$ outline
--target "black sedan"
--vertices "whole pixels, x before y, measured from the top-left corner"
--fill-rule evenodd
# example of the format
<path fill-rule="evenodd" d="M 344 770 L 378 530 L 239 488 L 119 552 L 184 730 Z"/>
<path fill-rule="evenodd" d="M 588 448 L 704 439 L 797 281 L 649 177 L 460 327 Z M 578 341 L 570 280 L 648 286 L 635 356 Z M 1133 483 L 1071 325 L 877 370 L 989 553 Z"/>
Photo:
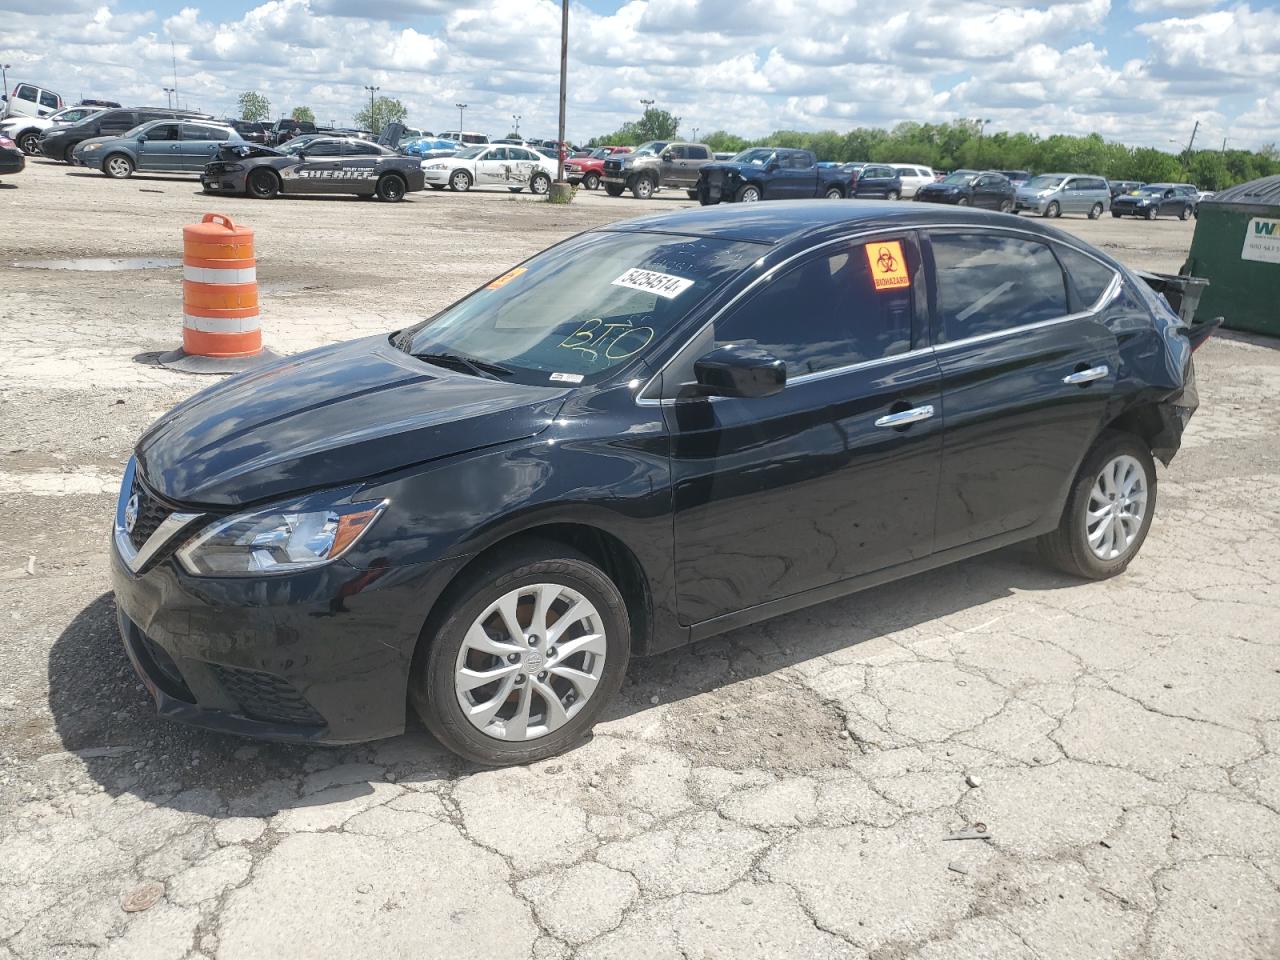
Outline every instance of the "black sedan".
<path fill-rule="evenodd" d="M 1138 554 L 1156 511 L 1156 457 L 1168 463 L 1197 404 L 1191 353 L 1199 339 L 1131 270 L 1077 238 L 1049 227 L 982 212 L 871 201 L 852 204 L 787 201 L 680 211 L 598 228 L 541 252 L 419 325 L 297 355 L 207 389 L 165 415 L 139 440 L 121 486 L 110 553 L 116 605 L 126 649 L 163 716 L 227 732 L 332 744 L 389 736 L 404 731 L 408 703 L 448 748 L 482 764 L 523 763 L 567 749 L 585 737 L 620 687 L 630 660 L 1022 540 L 1036 537 L 1047 560 L 1078 578 L 1120 575 Z"/>
<path fill-rule="evenodd" d="M 318 138 L 293 151 L 276 150 L 268 147 L 242 144 L 223 147 L 217 160 L 206 165 L 201 178 L 205 192 L 244 194 L 259 199 L 269 199 L 281 194 L 352 194 L 377 197 L 388 201 L 401 201 L 409 191 L 422 191 L 425 186 L 419 160 L 401 156 L 392 149 L 354 138 Z"/>
<path fill-rule="evenodd" d="M 918 189 L 914 197 L 915 201 L 952 204 L 1009 212 L 1013 210 L 1016 190 L 1012 182 L 1001 173 L 989 171 L 958 170 L 938 182 L 924 185 Z"/>
<path fill-rule="evenodd" d="M 1189 184 L 1156 183 L 1144 185 L 1130 192 L 1113 198 L 1111 207 L 1112 217 L 1137 216 L 1151 221 L 1160 216 L 1177 216 L 1184 221 L 1190 219 L 1197 210 L 1199 193 L 1196 187 Z"/>
<path fill-rule="evenodd" d="M 23 150 L 12 140 L 4 136 L 0 136 L 0 176 L 7 176 L 22 172 L 25 167 L 25 156 Z"/>

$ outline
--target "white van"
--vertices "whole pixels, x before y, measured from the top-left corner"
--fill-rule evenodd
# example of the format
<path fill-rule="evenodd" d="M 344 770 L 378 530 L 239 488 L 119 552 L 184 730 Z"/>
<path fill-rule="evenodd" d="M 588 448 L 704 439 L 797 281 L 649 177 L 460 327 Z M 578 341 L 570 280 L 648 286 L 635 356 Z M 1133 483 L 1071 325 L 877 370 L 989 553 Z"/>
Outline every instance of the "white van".
<path fill-rule="evenodd" d="M 0 112 L 0 119 L 18 116 L 45 117 L 63 108 L 63 101 L 60 95 L 30 83 L 18 83 L 11 92 L 4 97 L 4 104 Z"/>
<path fill-rule="evenodd" d="M 468 145 L 484 145 L 489 143 L 490 141 L 486 134 L 466 131 L 445 131 L 437 134 L 438 138 L 453 140 Z"/>
<path fill-rule="evenodd" d="M 919 188 L 927 184 L 934 183 L 936 178 L 931 167 L 913 164 L 891 164 L 901 179 L 901 195 L 904 199 L 913 197 Z"/>

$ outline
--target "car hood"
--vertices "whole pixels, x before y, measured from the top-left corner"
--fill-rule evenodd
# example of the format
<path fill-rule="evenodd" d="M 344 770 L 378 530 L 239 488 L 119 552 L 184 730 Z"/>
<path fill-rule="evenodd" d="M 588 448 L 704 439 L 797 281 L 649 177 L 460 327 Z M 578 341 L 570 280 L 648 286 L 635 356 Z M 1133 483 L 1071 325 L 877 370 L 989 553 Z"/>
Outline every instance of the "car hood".
<path fill-rule="evenodd" d="M 177 503 L 198 506 L 238 506 L 356 482 L 402 468 L 472 450 L 534 436 L 549 426 L 570 390 L 513 384 L 454 372 L 420 361 L 392 347 L 386 336 L 378 335 L 301 354 L 223 382 L 180 404 L 149 428 L 135 449 L 142 478 L 157 494 Z"/>
<path fill-rule="evenodd" d="M 765 168 L 760 165 L 745 163 L 737 163 L 730 161 L 713 161 L 713 162 L 705 164 L 699 169 L 702 171 L 716 171 L 741 173 L 747 171 L 765 172 Z"/>
<path fill-rule="evenodd" d="M 964 189 L 962 185 L 938 183 L 937 182 L 924 185 L 920 187 L 920 191 L 925 192 L 956 192 Z"/>

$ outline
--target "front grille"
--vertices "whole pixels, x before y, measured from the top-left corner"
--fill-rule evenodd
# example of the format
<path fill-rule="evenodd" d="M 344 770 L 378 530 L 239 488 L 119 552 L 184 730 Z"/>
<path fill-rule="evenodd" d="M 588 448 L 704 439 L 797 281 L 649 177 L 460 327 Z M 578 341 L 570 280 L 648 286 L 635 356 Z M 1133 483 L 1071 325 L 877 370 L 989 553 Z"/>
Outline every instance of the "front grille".
<path fill-rule="evenodd" d="M 131 498 L 136 495 L 139 501 L 138 515 L 133 528 L 129 533 L 129 539 L 135 549 L 141 549 L 155 531 L 171 512 L 152 495 L 139 480 L 135 472 L 130 494 Z"/>
<path fill-rule="evenodd" d="M 255 720 L 305 726 L 324 726 L 324 720 L 295 688 L 281 677 L 264 672 L 214 664 L 212 670 L 231 697 L 236 700 L 245 716 Z"/>
<path fill-rule="evenodd" d="M 139 670 L 157 687 L 169 697 L 194 704 L 195 698 L 185 681 L 177 664 L 168 652 L 144 633 L 126 617 L 121 620 L 122 635 L 131 652 Z"/>
<path fill-rule="evenodd" d="M 604 164 L 604 168 L 607 173 L 619 173 L 622 169 L 622 161 L 618 160 L 606 160 Z"/>

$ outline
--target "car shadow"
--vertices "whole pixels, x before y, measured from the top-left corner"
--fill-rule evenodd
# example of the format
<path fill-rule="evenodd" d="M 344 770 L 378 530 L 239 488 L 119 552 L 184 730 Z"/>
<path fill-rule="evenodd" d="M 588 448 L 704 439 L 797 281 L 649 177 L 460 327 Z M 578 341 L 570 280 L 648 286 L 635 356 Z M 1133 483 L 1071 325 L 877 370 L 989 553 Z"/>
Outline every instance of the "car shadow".
<path fill-rule="evenodd" d="M 371 793 L 382 777 L 342 778 L 325 785 L 326 770 L 339 765 L 358 772 L 360 764 L 375 763 L 393 780 L 466 778 L 481 769 L 446 752 L 408 710 L 408 731 L 393 739 L 341 748 L 267 743 L 160 721 L 124 652 L 117 632 L 113 596 L 106 592 L 81 610 L 53 644 L 48 661 L 49 701 L 56 735 L 65 751 L 82 761 L 89 775 L 109 795 L 133 794 L 156 805 L 212 816 L 270 816 L 282 810 L 354 799 Z M 890 634 L 922 627 L 1013 594 L 1051 591 L 1080 583 L 1041 565 L 1027 543 L 875 588 L 632 663 L 622 690 L 601 721 L 624 721 L 706 693 L 723 705 L 742 701 L 741 684 Z M 314 788 L 318 777 L 323 793 L 299 791 L 297 783 L 305 777 Z M 778 707 L 780 725 L 795 717 L 785 701 Z M 950 624 L 937 627 L 940 637 L 956 629 Z M 680 736 L 673 736 L 672 748 L 681 749 Z"/>

